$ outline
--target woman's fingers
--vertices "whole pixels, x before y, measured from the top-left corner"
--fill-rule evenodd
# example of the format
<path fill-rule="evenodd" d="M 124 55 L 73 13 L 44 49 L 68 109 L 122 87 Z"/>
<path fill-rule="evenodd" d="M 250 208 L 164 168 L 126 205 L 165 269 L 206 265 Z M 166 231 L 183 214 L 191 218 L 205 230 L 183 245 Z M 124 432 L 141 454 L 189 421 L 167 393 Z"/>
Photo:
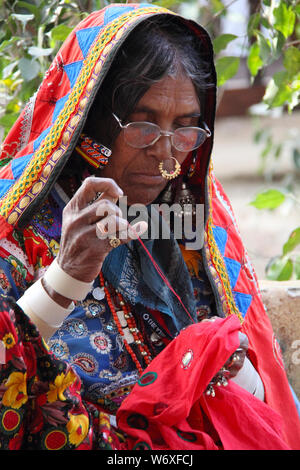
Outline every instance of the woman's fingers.
<path fill-rule="evenodd" d="M 146 232 L 148 228 L 148 226 L 147 222 L 143 221 L 140 221 L 133 225 L 131 225 L 129 224 L 128 232 L 129 236 L 129 238 L 133 239 L 137 239 L 138 238 Z"/>
<path fill-rule="evenodd" d="M 122 212 L 120 208 L 114 203 L 116 202 L 106 198 L 102 198 L 94 202 L 87 210 L 89 214 L 90 223 L 95 223 L 100 221 L 110 216 L 117 216 L 122 219 Z"/>
<path fill-rule="evenodd" d="M 94 225 L 96 225 L 96 236 L 101 240 L 108 238 L 112 236 L 117 236 L 117 233 L 127 231 L 128 224 L 127 220 L 124 219 L 115 214 L 111 214 L 105 217 L 104 217 Z"/>
<path fill-rule="evenodd" d="M 234 353 L 233 353 L 220 370 L 212 379 L 208 385 L 206 390 L 206 394 L 211 396 L 215 396 L 215 386 L 227 386 L 227 380 L 236 376 L 243 366 L 246 357 L 248 346 L 248 337 L 243 333 L 239 332 L 240 345 Z M 210 321 L 215 321 L 216 317 L 212 317 L 211 319 L 206 319 L 201 322 Z"/>
<path fill-rule="evenodd" d="M 62 233 L 59 254 L 59 264 L 70 276 L 85 282 L 90 282 L 98 275 L 104 260 L 110 251 L 120 244 L 124 244 L 139 237 L 147 230 L 148 226 L 146 222 L 137 223 L 131 226 L 123 216 L 121 209 L 116 205 L 116 201 L 124 194 L 114 181 L 109 179 L 91 177 L 86 179 L 82 185 L 64 209 L 63 214 Z"/>
<path fill-rule="evenodd" d="M 230 377 L 235 377 L 239 371 L 243 366 L 245 358 L 247 353 L 248 345 L 248 339 L 246 335 L 240 332 L 239 333 L 240 345 L 237 349 L 230 357 L 224 366 L 226 370 L 228 370 L 230 374 Z"/>
<path fill-rule="evenodd" d="M 122 190 L 115 181 L 109 178 L 89 177 L 84 180 L 81 186 L 74 195 L 70 202 L 72 206 L 76 205 L 77 209 L 81 210 L 92 204 L 99 199 L 108 199 L 116 202 L 123 194 Z"/>
<path fill-rule="evenodd" d="M 147 223 L 143 221 L 137 223 L 133 225 L 130 225 L 127 220 L 112 214 L 105 217 L 95 224 L 96 226 L 96 236 L 101 240 L 114 237 L 118 238 L 124 243 L 125 243 L 133 239 L 136 239 L 142 235 L 146 231 L 148 227 Z"/>

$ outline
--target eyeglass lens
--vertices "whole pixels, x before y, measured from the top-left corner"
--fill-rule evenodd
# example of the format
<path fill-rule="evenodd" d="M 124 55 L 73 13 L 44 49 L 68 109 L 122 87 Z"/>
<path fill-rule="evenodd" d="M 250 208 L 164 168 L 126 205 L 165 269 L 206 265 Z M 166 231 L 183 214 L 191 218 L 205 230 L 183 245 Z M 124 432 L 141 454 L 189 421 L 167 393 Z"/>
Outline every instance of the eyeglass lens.
<path fill-rule="evenodd" d="M 161 136 L 161 130 L 157 125 L 143 122 L 137 122 L 131 123 L 125 128 L 125 136 L 127 143 L 137 148 L 143 148 L 151 145 Z M 179 151 L 189 151 L 194 149 L 203 144 L 207 137 L 207 135 L 205 131 L 198 128 L 189 127 L 191 128 L 181 128 L 174 131 L 174 135 L 171 136 L 172 145 Z"/>

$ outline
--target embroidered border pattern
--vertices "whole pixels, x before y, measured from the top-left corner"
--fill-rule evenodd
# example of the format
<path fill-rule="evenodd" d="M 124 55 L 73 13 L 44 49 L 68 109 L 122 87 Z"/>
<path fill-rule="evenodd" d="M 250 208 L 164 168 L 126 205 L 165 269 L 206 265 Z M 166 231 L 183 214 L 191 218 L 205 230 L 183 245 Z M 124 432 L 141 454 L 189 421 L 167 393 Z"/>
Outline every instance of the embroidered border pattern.
<path fill-rule="evenodd" d="M 43 189 L 58 160 L 62 158 L 68 146 L 70 140 L 82 116 L 93 88 L 96 84 L 106 58 L 115 44 L 129 27 L 140 17 L 156 13 L 173 13 L 168 10 L 160 7 L 150 7 L 134 10 L 121 16 L 116 20 L 110 23 L 101 31 L 96 39 L 93 47 L 85 61 L 77 81 L 64 107 L 52 128 L 24 171 L 22 176 L 12 187 L 8 192 L 2 203 L 0 214 L 7 220 L 8 224 L 13 225 L 17 222 L 24 211 Z M 49 155 L 56 147 L 61 138 L 61 144 L 48 159 Z M 73 115 L 78 105 L 77 112 Z"/>
<path fill-rule="evenodd" d="M 212 229 L 213 225 L 212 214 L 212 164 L 209 171 L 209 214 L 207 226 L 207 231 L 204 236 L 204 240 L 205 252 L 209 266 L 210 271 L 216 284 L 225 315 L 236 314 L 242 323 L 243 322 L 243 318 L 236 306 L 233 296 L 227 271 L 221 254 L 215 240 Z"/>
<path fill-rule="evenodd" d="M 250 260 L 249 256 L 245 247 L 244 248 L 244 254 L 243 261 L 241 266 L 250 282 L 254 283 L 256 292 L 260 297 L 260 289 L 256 277 L 254 269 Z M 219 201 L 222 205 L 231 219 L 233 223 L 235 229 L 240 238 L 241 236 L 240 232 L 235 216 L 231 207 L 220 193 L 216 185 L 215 179 L 213 174 L 212 179 L 214 186 L 216 195 Z"/>

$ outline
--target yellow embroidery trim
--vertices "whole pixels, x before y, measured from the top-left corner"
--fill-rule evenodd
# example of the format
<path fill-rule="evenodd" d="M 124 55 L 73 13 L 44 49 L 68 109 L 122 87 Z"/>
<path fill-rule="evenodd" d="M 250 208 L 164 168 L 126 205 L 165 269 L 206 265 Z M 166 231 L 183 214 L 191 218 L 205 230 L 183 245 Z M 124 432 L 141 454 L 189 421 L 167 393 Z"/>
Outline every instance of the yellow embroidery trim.
<path fill-rule="evenodd" d="M 63 155 L 67 147 L 67 145 L 76 127 L 80 120 L 88 98 L 98 77 L 105 59 L 114 44 L 109 44 L 115 34 L 117 43 L 122 35 L 139 17 L 157 13 L 163 13 L 176 14 L 164 8 L 154 6 L 135 10 L 120 16 L 117 20 L 110 23 L 101 30 L 100 37 L 97 41 L 87 57 L 84 61 L 83 66 L 78 79 L 69 97 L 51 130 L 44 140 L 27 167 L 25 169 L 22 176 L 10 189 L 3 200 L 0 210 L 0 214 L 6 219 L 9 224 L 14 225 L 31 202 L 40 193 L 48 179 L 56 163 Z M 57 145 L 62 136 L 61 146 L 51 156 L 51 153 Z M 79 103 L 78 110 L 74 117 L 72 115 Z M 98 57 L 104 52 L 105 57 L 101 57 L 97 64 Z M 80 100 L 84 92 L 86 96 Z M 68 121 L 70 125 L 64 128 Z M 123 26 L 125 31 L 120 31 Z M 47 162 L 47 160 L 50 153 L 50 158 Z"/>
<path fill-rule="evenodd" d="M 212 166 L 210 166 L 209 175 L 209 214 L 207 226 L 207 231 L 204 238 L 206 247 L 205 251 L 207 258 L 213 265 L 210 269 L 212 275 L 216 283 L 221 300 L 224 312 L 227 315 L 233 314 L 237 315 L 242 323 L 244 320 L 235 303 L 227 271 L 223 258 L 215 241 L 212 228 L 213 228 L 212 209 Z"/>

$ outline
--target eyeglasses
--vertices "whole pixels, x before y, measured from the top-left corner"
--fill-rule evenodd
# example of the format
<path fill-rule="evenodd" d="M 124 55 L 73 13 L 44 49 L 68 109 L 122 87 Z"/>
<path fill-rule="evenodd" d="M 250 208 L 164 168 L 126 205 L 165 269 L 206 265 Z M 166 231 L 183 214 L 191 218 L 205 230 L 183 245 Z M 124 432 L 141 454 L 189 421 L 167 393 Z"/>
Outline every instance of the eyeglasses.
<path fill-rule="evenodd" d="M 113 113 L 112 113 L 121 128 L 123 129 L 125 141 L 131 146 L 135 148 L 145 148 L 154 144 L 158 141 L 161 136 L 171 137 L 172 146 L 180 152 L 188 152 L 201 146 L 205 141 L 205 140 L 211 136 L 211 132 L 204 122 L 205 129 L 197 127 L 187 127 L 177 128 L 174 132 L 164 131 L 157 125 L 153 123 L 142 121 L 144 122 L 131 122 L 125 125 L 123 125 L 120 119 Z"/>

